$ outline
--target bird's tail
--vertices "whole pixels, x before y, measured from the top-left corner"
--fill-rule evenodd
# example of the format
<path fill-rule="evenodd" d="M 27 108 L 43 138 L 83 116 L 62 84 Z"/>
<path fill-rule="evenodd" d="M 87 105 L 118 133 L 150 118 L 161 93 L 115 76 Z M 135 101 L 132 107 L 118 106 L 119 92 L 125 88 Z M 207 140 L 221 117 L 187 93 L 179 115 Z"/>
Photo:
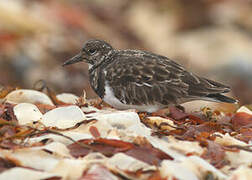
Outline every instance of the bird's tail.
<path fill-rule="evenodd" d="M 209 98 L 208 100 L 214 101 L 217 102 L 233 103 L 238 103 L 238 101 L 232 98 L 225 96 L 221 94 L 210 94 L 205 97 Z"/>

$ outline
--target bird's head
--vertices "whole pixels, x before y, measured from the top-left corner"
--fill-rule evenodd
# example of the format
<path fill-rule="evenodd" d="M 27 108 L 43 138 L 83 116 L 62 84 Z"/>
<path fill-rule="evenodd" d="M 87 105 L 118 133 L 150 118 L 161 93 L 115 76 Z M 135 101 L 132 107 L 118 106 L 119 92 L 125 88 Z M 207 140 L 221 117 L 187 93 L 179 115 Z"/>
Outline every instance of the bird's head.
<path fill-rule="evenodd" d="M 87 63 L 88 63 L 89 67 L 90 68 L 101 63 L 103 60 L 113 52 L 113 49 L 111 45 L 104 41 L 100 40 L 88 40 L 84 45 L 80 52 L 76 55 L 70 59 L 66 61 L 63 65 L 64 66 L 72 64 L 83 61 Z"/>

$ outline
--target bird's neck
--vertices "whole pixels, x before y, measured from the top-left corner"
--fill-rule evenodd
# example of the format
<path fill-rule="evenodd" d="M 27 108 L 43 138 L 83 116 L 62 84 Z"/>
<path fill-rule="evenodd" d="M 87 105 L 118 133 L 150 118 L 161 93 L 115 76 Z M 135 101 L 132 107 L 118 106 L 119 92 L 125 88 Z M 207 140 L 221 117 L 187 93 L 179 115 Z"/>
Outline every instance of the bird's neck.
<path fill-rule="evenodd" d="M 90 72 L 89 70 L 89 78 L 90 84 L 92 88 L 100 98 L 103 98 L 104 97 L 105 89 L 105 74 L 103 68 L 99 67 L 96 68 Z"/>
<path fill-rule="evenodd" d="M 113 61 L 113 57 L 117 52 L 116 50 L 112 50 L 106 55 L 105 55 L 102 57 L 101 58 L 97 63 L 92 65 L 91 64 L 87 64 L 89 65 L 88 69 L 89 67 L 89 73 L 93 73 L 91 72 L 93 71 L 99 67 L 103 67 L 102 68 L 106 67 L 109 63 Z"/>
<path fill-rule="evenodd" d="M 115 50 L 113 50 L 101 59 L 98 63 L 93 65 L 89 65 L 89 77 L 91 86 L 96 93 L 102 98 L 104 97 L 105 89 L 105 78 L 106 74 L 105 70 L 108 64 L 110 64 L 114 59 L 114 55 L 118 52 Z"/>

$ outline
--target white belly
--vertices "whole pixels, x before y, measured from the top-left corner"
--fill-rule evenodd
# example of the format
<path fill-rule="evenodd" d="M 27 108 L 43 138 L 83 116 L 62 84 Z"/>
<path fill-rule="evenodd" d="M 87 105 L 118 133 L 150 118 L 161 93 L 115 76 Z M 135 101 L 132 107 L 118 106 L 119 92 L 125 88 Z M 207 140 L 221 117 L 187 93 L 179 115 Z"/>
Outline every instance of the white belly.
<path fill-rule="evenodd" d="M 164 105 L 132 105 L 128 105 L 123 103 L 114 96 L 114 92 L 113 91 L 109 86 L 107 82 L 105 82 L 105 94 L 103 98 L 104 101 L 110 105 L 117 109 L 136 109 L 140 111 L 150 112 L 154 112 L 165 107 Z"/>

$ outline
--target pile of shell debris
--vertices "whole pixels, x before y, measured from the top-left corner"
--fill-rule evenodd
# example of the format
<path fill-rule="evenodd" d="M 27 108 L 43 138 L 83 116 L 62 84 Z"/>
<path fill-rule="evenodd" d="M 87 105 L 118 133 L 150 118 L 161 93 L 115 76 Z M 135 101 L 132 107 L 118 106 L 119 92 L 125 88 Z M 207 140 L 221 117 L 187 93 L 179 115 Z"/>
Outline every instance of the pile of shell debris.
<path fill-rule="evenodd" d="M 247 107 L 243 106 L 233 113 L 224 113 L 219 111 L 205 110 L 189 114 L 175 109 L 169 114 L 157 114 L 138 113 L 134 110 L 119 111 L 110 107 L 88 102 L 85 98 L 66 93 L 52 96 L 36 90 L 20 89 L 15 89 L 1 96 L 0 113 L 0 179 L 123 179 L 177 179 L 186 180 L 209 179 L 252 179 L 252 132 L 251 128 L 252 120 L 252 112 Z M 211 119 L 207 115 L 211 111 Z"/>

